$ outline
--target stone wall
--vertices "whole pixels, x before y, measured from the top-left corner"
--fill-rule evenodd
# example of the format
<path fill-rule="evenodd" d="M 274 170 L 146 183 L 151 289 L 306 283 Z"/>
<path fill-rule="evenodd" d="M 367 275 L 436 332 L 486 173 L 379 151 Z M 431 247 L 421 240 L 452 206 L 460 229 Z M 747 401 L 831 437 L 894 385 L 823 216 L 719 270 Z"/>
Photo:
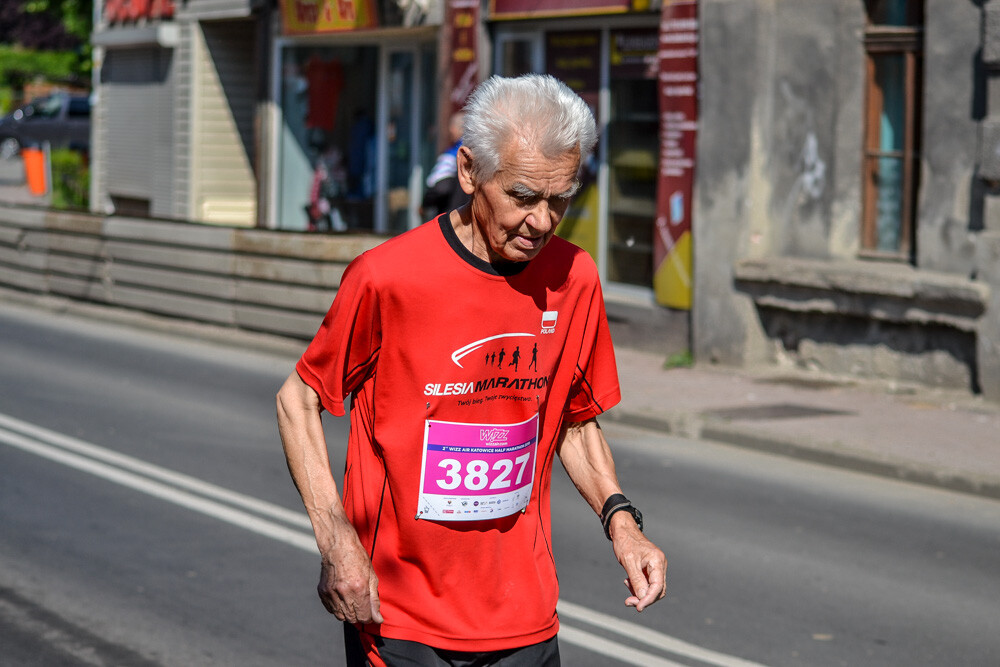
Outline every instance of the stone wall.
<path fill-rule="evenodd" d="M 1000 176 L 995 184 L 976 175 L 976 163 L 984 163 L 980 137 L 990 137 L 983 120 L 1000 113 L 1000 55 L 995 69 L 984 66 L 979 53 L 1000 30 L 984 30 L 984 17 L 1000 18 L 1000 0 L 926 0 L 920 177 L 914 266 L 859 259 L 865 60 L 863 38 L 866 21 L 864 2 L 849 0 L 701 0 L 701 88 L 694 233 L 695 295 L 692 317 L 692 339 L 696 361 L 736 365 L 785 364 L 834 373 L 904 380 L 973 390 L 1000 401 L 1000 222 Z"/>
<path fill-rule="evenodd" d="M 211 226 L 199 224 L 63 212 L 0 203 L 0 286 L 116 306 L 197 321 L 303 339 L 312 337 L 332 300 L 347 262 L 382 241 L 379 237 L 360 235 L 331 236 Z"/>

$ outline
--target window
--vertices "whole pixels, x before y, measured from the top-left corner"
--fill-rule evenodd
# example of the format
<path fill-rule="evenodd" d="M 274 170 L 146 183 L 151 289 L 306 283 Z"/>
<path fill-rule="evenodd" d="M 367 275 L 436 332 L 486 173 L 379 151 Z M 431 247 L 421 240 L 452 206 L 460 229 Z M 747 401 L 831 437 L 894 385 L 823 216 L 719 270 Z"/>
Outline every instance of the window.
<path fill-rule="evenodd" d="M 868 22 L 864 39 L 866 55 L 866 103 L 863 172 L 863 206 L 861 253 L 870 256 L 911 260 L 914 248 L 914 225 L 918 175 L 921 81 L 923 3 L 910 0 L 867 0 Z"/>
<path fill-rule="evenodd" d="M 581 171 L 581 187 L 557 229 L 557 234 L 589 252 L 600 268 L 602 278 L 625 290 L 653 288 L 654 266 L 653 243 L 659 151 L 658 136 L 659 113 L 655 64 L 660 35 L 654 26 L 568 30 L 540 30 L 529 32 L 500 32 L 496 37 L 494 71 L 507 77 L 533 71 L 549 73 L 564 81 L 591 106 L 604 140 Z M 607 168 L 606 186 L 602 186 L 601 167 Z M 600 105 L 602 91 L 606 94 L 607 105 Z"/>

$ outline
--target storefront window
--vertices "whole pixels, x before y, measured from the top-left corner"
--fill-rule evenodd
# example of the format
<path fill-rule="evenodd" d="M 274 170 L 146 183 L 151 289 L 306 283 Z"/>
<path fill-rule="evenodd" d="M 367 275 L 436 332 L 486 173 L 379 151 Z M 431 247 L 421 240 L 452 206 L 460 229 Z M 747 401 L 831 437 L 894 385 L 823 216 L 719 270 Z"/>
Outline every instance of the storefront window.
<path fill-rule="evenodd" d="M 656 184 L 658 157 L 658 109 L 655 62 L 659 34 L 654 30 L 619 30 L 610 32 L 609 88 L 611 104 L 607 131 L 609 179 L 608 202 L 608 243 L 607 276 L 610 281 L 648 287 L 652 285 L 653 269 L 653 236 L 656 213 Z"/>
<path fill-rule="evenodd" d="M 420 224 L 419 206 L 423 191 L 423 176 L 436 157 L 436 134 L 430 126 L 436 120 L 436 50 L 431 43 L 336 46 L 286 46 L 282 52 L 281 93 L 282 120 L 278 158 L 277 227 L 285 229 L 319 231 L 368 231 L 395 234 Z"/>
<path fill-rule="evenodd" d="M 595 117 L 599 119 L 599 99 L 601 79 L 601 31 L 548 32 L 545 37 L 545 71 L 563 81 L 589 105 Z M 556 231 L 559 235 L 587 251 L 597 259 L 599 252 L 600 238 L 599 234 L 600 198 L 597 174 L 598 160 L 594 157 L 583 164 L 580 175 L 581 188 Z"/>
<path fill-rule="evenodd" d="M 283 59 L 281 147 L 280 151 L 279 226 L 287 229 L 324 230 L 371 229 L 375 178 L 375 124 L 378 47 L 294 47 L 284 49 Z"/>
<path fill-rule="evenodd" d="M 497 46 L 500 61 L 497 70 L 502 76 L 512 77 L 536 71 L 534 52 L 535 40 L 511 38 L 500 40 Z"/>
<path fill-rule="evenodd" d="M 590 253 L 594 257 L 607 281 L 651 289 L 653 282 L 653 238 L 656 214 L 656 184 L 659 154 L 659 125 L 656 70 L 658 35 L 657 28 L 630 28 L 563 31 L 500 32 L 497 36 L 495 71 L 509 77 L 532 71 L 546 72 L 564 81 L 590 105 L 606 139 L 581 171 L 582 188 L 557 229 L 557 233 Z M 608 188 L 602 194 L 599 175 L 602 164 L 607 166 Z M 607 118 L 602 118 L 601 91 L 608 90 Z"/>

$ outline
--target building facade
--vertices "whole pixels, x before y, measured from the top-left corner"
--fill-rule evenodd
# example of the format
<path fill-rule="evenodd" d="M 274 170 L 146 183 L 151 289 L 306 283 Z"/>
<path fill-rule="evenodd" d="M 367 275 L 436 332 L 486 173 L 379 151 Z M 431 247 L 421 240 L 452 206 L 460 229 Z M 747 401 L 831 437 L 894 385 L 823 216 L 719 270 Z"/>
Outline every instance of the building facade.
<path fill-rule="evenodd" d="M 99 52 L 92 203 L 100 211 L 260 228 L 281 233 L 325 231 L 388 236 L 420 224 L 423 182 L 443 141 L 440 130 L 477 81 L 492 73 L 548 72 L 566 81 L 594 108 L 601 142 L 583 172 L 584 187 L 558 232 L 593 254 L 603 279 L 616 342 L 666 353 L 691 349 L 697 362 L 731 365 L 766 364 L 967 389 L 1000 399 L 1000 104 L 1000 0 L 581 0 L 347 0 L 196 0 L 144 3 L 108 0 L 94 37 Z M 316 215 L 319 196 L 329 204 Z"/>
<path fill-rule="evenodd" d="M 693 338 L 698 360 L 740 365 L 766 363 L 973 390 L 1000 399 L 1000 212 L 997 208 L 996 97 L 999 3 L 964 0 L 801 0 L 767 1 L 701 0 L 701 128 L 697 156 Z"/>
<path fill-rule="evenodd" d="M 263 61 L 258 55 L 263 41 L 261 13 L 250 0 L 162 0 L 142 3 L 123 0 L 106 0 L 99 8 L 92 41 L 95 47 L 95 104 L 93 121 L 91 202 L 95 211 L 246 226 L 256 225 L 258 204 L 260 102 L 264 95 L 261 80 Z"/>

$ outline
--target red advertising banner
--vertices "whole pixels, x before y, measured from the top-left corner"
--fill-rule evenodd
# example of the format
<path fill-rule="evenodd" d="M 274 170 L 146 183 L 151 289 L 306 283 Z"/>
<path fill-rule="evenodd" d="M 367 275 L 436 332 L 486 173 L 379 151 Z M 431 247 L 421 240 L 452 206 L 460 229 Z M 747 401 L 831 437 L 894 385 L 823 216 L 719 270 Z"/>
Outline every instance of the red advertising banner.
<path fill-rule="evenodd" d="M 489 15 L 491 19 L 513 19 L 530 17 L 559 16 L 570 16 L 625 12 L 630 10 L 632 4 L 631 0 L 490 0 Z"/>
<path fill-rule="evenodd" d="M 449 115 L 462 109 L 468 97 L 478 82 L 477 33 L 479 22 L 479 0 L 449 0 L 447 7 L 446 24 L 450 32 L 451 56 L 450 76 L 451 80 L 449 97 L 450 109 Z"/>
<path fill-rule="evenodd" d="M 673 308 L 690 310 L 692 297 L 692 259 L 691 222 L 698 116 L 698 23 L 697 0 L 664 0 L 661 21 L 658 59 L 659 65 L 660 153 L 657 189 L 657 213 L 654 238 L 654 293 L 659 304 Z"/>
<path fill-rule="evenodd" d="M 106 0 L 104 4 L 103 18 L 109 23 L 118 23 L 136 21 L 143 19 L 168 19 L 173 17 L 175 9 L 174 2 L 170 0 Z"/>

